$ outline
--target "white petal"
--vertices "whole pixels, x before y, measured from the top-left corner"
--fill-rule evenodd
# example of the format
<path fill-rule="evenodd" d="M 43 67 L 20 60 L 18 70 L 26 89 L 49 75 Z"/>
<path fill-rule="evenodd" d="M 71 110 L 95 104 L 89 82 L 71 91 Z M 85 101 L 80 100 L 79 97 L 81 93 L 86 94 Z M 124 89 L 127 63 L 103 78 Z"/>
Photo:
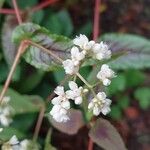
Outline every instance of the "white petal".
<path fill-rule="evenodd" d="M 15 134 L 14 137 L 13 135 L 9 141 L 10 144 L 13 145 L 20 143 L 19 142 L 16 136 Z"/>
<path fill-rule="evenodd" d="M 80 105 L 82 102 L 82 97 L 80 96 L 76 98 L 75 99 L 75 103 L 76 105 Z"/>
<path fill-rule="evenodd" d="M 111 111 L 110 107 L 103 107 L 101 111 L 104 115 L 106 115 Z"/>
<path fill-rule="evenodd" d="M 64 93 L 64 87 L 62 86 L 57 86 L 54 92 L 58 95 L 63 95 Z"/>
<path fill-rule="evenodd" d="M 95 53 L 99 53 L 101 48 L 101 45 L 99 43 L 95 43 L 93 46 L 93 52 Z"/>
<path fill-rule="evenodd" d="M 59 112 L 61 108 L 61 105 L 54 105 L 52 108 L 52 110 L 50 112 L 51 115 L 53 115 Z"/>
<path fill-rule="evenodd" d="M 91 101 L 88 105 L 88 109 L 93 109 L 94 105 L 93 101 L 92 103 Z"/>
<path fill-rule="evenodd" d="M 101 100 L 107 99 L 106 98 L 106 94 L 103 92 L 99 92 L 97 95 L 97 97 Z"/>
<path fill-rule="evenodd" d="M 88 38 L 84 35 L 80 34 L 80 36 L 77 36 L 73 41 L 74 44 L 80 46 L 82 49 L 84 45 L 86 43 L 88 43 Z"/>
<path fill-rule="evenodd" d="M 61 100 L 60 98 L 62 97 L 59 96 L 54 98 L 53 97 L 52 101 L 51 101 L 53 105 L 55 105 L 60 104 Z"/>
<path fill-rule="evenodd" d="M 93 113 L 96 117 L 97 116 L 100 114 L 100 109 L 98 107 L 94 107 L 93 109 Z"/>
<path fill-rule="evenodd" d="M 112 101 L 110 99 L 106 99 L 105 101 L 106 105 L 110 106 Z"/>
<path fill-rule="evenodd" d="M 103 54 L 100 52 L 95 55 L 96 59 L 101 60 L 103 59 Z"/>
<path fill-rule="evenodd" d="M 66 97 L 69 99 L 74 99 L 75 96 L 73 91 L 71 90 L 67 90 L 66 93 Z"/>
<path fill-rule="evenodd" d="M 62 115 L 61 118 L 61 122 L 65 123 L 66 122 L 70 119 L 69 118 L 67 115 Z"/>
<path fill-rule="evenodd" d="M 103 81 L 103 85 L 107 86 L 110 85 L 111 81 L 108 79 L 104 79 Z"/>
<path fill-rule="evenodd" d="M 78 85 L 73 81 L 69 81 L 69 88 L 72 90 L 78 89 Z"/>
<path fill-rule="evenodd" d="M 67 114 L 67 110 L 63 108 L 59 110 L 61 111 L 59 113 L 62 115 Z"/>
<path fill-rule="evenodd" d="M 77 57 L 78 53 L 79 53 L 79 49 L 76 47 L 72 47 L 71 52 L 71 56 L 72 58 Z"/>
<path fill-rule="evenodd" d="M 65 101 L 61 103 L 61 106 L 66 109 L 70 109 L 70 102 L 69 101 Z"/>

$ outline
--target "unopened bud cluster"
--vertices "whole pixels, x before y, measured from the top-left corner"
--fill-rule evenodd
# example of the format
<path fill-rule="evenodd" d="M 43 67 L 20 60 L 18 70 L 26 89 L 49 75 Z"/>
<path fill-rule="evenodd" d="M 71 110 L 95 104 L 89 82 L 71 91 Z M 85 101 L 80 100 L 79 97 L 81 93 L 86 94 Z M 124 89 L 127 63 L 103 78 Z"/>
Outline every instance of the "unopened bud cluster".
<path fill-rule="evenodd" d="M 64 68 L 66 74 L 72 75 L 74 76 L 78 75 L 79 70 L 83 62 L 88 59 L 95 59 L 100 61 L 102 60 L 111 58 L 111 51 L 107 45 L 103 42 L 97 43 L 94 41 L 89 41 L 87 37 L 84 35 L 80 34 L 80 36 L 77 36 L 73 41 L 74 46 L 71 49 L 71 58 L 63 61 L 62 64 Z M 88 91 L 87 89 L 83 89 L 83 87 L 78 87 L 78 85 L 73 81 L 69 81 L 69 90 L 65 91 L 63 86 L 58 86 L 54 92 L 58 95 L 58 96 L 52 99 L 52 104 L 54 105 L 50 113 L 54 119 L 58 122 L 65 122 L 70 119 L 69 118 L 68 110 L 70 109 L 70 101 L 68 100 L 73 100 L 75 104 L 79 105 L 80 104 L 82 103 L 84 94 Z M 106 98 L 106 94 L 103 92 L 99 92 L 98 94 L 94 94 L 93 97 L 88 106 L 88 109 L 93 111 L 93 114 L 97 116 L 101 113 L 105 115 L 110 112 L 110 108 L 111 100 Z M 115 77 L 115 73 L 111 70 L 107 64 L 102 64 L 101 68 L 96 77 L 101 81 L 104 86 L 106 86 L 110 85 L 111 81 L 111 79 Z M 86 86 L 92 91 L 91 86 Z"/>

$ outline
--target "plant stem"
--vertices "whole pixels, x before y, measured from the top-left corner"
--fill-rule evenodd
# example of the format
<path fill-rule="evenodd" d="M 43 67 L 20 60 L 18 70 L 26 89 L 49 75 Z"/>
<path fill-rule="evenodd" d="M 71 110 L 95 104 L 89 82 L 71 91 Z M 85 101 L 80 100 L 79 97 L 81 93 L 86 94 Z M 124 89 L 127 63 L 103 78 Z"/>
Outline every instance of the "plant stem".
<path fill-rule="evenodd" d="M 94 16 L 94 20 L 93 31 L 93 40 L 97 40 L 98 37 L 100 32 L 100 22 L 99 24 L 100 20 L 100 11 L 99 13 L 100 4 L 101 0 L 95 0 Z"/>
<path fill-rule="evenodd" d="M 62 63 L 64 61 L 62 59 L 49 50 L 38 44 L 32 41 L 28 40 L 27 40 L 29 44 L 30 44 L 38 48 L 39 48 L 53 57 L 57 60 Z"/>
<path fill-rule="evenodd" d="M 20 13 L 16 0 L 12 0 L 15 11 L 18 22 L 20 25 L 22 23 L 22 19 Z"/>
<path fill-rule="evenodd" d="M 76 73 L 76 75 L 80 78 L 83 83 L 85 83 L 85 84 L 91 91 L 94 97 L 96 97 L 96 94 L 93 89 L 93 86 L 88 83 L 79 73 Z"/>
<path fill-rule="evenodd" d="M 93 150 L 93 142 L 89 136 L 88 146 L 88 150 Z"/>
<path fill-rule="evenodd" d="M 34 12 L 49 6 L 49 5 L 54 3 L 58 1 L 59 0 L 46 0 L 46 1 L 39 4 L 31 9 L 32 12 Z"/>
<path fill-rule="evenodd" d="M 6 91 L 9 85 L 13 74 L 15 70 L 16 66 L 17 65 L 19 60 L 21 56 L 24 52 L 27 47 L 28 46 L 26 42 L 23 41 L 20 45 L 17 53 L 14 61 L 8 76 L 3 88 L 1 93 L 0 94 L 0 104 L 1 104 Z"/>
<path fill-rule="evenodd" d="M 33 141 L 35 142 L 37 140 L 39 133 L 42 123 L 44 117 L 45 107 L 46 106 L 42 106 L 40 111 L 36 125 L 33 137 Z"/>
<path fill-rule="evenodd" d="M 7 14 L 15 14 L 15 13 L 14 9 L 4 9 L 0 8 L 0 13 Z"/>
<path fill-rule="evenodd" d="M 93 87 L 79 74 L 81 73 L 76 73 L 76 74 L 81 80 L 82 82 L 83 80 L 83 84 L 84 82 L 86 86 L 91 89 Z"/>

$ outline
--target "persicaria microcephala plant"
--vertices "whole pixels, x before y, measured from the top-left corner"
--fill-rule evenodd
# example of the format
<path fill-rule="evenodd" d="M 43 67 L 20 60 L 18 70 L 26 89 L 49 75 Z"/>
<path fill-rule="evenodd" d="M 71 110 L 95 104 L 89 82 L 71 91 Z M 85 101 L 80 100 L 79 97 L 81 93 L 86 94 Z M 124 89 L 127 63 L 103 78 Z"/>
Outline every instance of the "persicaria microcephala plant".
<path fill-rule="evenodd" d="M 81 34 L 74 39 L 73 40 L 73 44 L 74 44 L 71 49 L 71 55 L 70 59 L 62 60 L 62 64 L 66 74 L 75 77 L 73 81 L 69 81 L 69 90 L 65 91 L 63 86 L 58 86 L 54 91 L 58 96 L 52 99 L 53 108 L 50 112 L 50 113 L 55 121 L 60 122 L 65 122 L 70 119 L 69 118 L 69 114 L 68 110 L 69 110 L 71 106 L 69 100 L 73 100 L 76 105 L 80 105 L 82 103 L 83 99 L 87 92 L 91 92 L 93 96 L 93 97 L 90 101 L 88 107 L 89 111 L 93 111 L 93 115 L 98 116 L 101 112 L 105 115 L 109 113 L 111 109 L 110 108 L 111 100 L 107 98 L 105 93 L 101 91 L 100 90 L 97 94 L 94 90 L 95 84 L 94 86 L 87 82 L 79 73 L 80 68 L 84 62 L 88 59 L 95 59 L 101 61 L 105 59 L 109 59 L 111 56 L 111 51 L 108 46 L 103 42 L 97 43 L 94 41 L 89 41 L 89 39 L 84 35 Z M 97 77 L 100 81 L 99 85 L 101 83 L 105 86 L 106 86 L 110 85 L 111 81 L 111 79 L 115 77 L 116 76 L 113 70 L 111 70 L 107 64 L 102 64 L 101 68 L 96 77 Z M 75 81 L 76 81 L 76 77 L 77 77 L 84 83 L 86 88 L 82 87 L 83 86 L 78 87 L 77 83 Z"/>

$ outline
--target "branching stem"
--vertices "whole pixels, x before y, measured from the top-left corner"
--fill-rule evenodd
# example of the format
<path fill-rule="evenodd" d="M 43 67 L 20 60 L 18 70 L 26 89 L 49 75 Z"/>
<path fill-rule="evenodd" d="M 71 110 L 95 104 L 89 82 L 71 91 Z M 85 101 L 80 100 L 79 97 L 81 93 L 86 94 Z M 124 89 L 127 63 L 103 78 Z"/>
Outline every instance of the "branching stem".
<path fill-rule="evenodd" d="M 15 70 L 16 66 L 17 65 L 19 60 L 21 56 L 24 52 L 27 47 L 28 46 L 26 42 L 23 41 L 20 45 L 17 53 L 14 61 L 8 76 L 3 88 L 1 93 L 0 94 L 0 104 L 1 104 L 6 91 L 9 85 L 13 74 Z"/>
<path fill-rule="evenodd" d="M 91 91 L 94 97 L 96 97 L 96 94 L 94 90 L 93 91 L 93 86 L 88 83 L 81 75 L 80 73 L 76 73 L 76 74 L 80 79 Z"/>

